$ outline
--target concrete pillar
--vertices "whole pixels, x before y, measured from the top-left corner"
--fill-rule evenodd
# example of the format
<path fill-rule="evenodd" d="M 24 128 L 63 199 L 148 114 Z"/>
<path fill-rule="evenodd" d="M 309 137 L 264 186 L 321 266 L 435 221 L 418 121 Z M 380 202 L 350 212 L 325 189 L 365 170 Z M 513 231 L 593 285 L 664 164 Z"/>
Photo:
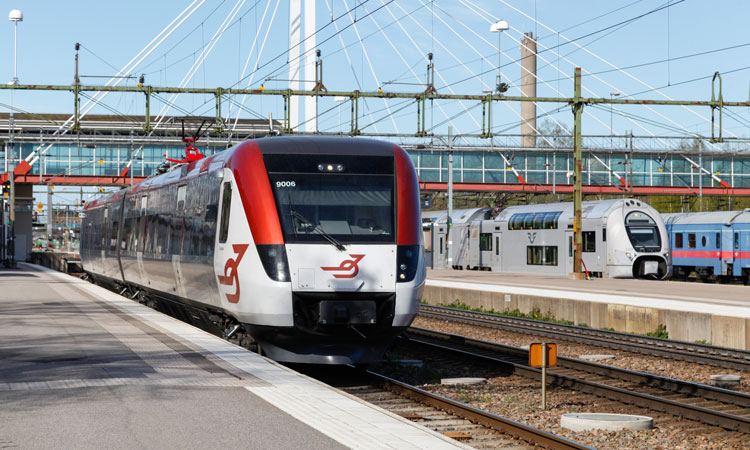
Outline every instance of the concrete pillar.
<path fill-rule="evenodd" d="M 315 25 L 316 21 L 315 6 L 315 0 L 305 0 L 304 5 L 304 28 L 305 42 L 304 73 L 304 90 L 312 90 L 315 86 L 316 52 Z M 306 97 L 304 117 L 305 123 L 305 131 L 310 132 L 317 132 L 317 97 Z"/>
<path fill-rule="evenodd" d="M 537 65 L 537 44 L 532 32 L 526 33 L 525 34 L 521 44 L 522 69 L 521 84 L 522 97 L 536 97 L 537 93 L 536 89 L 537 83 L 536 77 Z M 521 132 L 524 136 L 522 138 L 522 147 L 536 147 L 536 108 L 536 104 L 532 102 L 521 102 L 521 113 L 522 119 Z"/>
<path fill-rule="evenodd" d="M 301 0 L 290 0 L 289 7 L 289 78 L 289 90 L 300 90 L 300 58 L 301 50 L 300 46 L 301 42 Z M 289 114 L 290 120 L 289 127 L 296 131 L 300 131 L 295 128 L 299 125 L 299 97 L 292 96 L 289 101 Z"/>

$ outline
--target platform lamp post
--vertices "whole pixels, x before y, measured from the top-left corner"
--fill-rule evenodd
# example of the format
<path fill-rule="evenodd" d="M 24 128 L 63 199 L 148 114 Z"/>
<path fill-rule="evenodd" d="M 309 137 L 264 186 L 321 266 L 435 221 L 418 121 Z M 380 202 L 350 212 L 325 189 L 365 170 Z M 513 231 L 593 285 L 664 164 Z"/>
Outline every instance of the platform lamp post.
<path fill-rule="evenodd" d="M 496 90 L 498 94 L 502 94 L 508 90 L 508 85 L 501 82 L 501 49 L 500 45 L 501 41 L 501 36 L 502 32 L 508 30 L 509 26 L 507 22 L 503 20 L 501 20 L 490 26 L 490 32 L 498 32 L 498 61 L 496 81 Z"/>
<path fill-rule="evenodd" d="M 9 257 L 9 267 L 15 267 L 15 166 L 15 149 L 13 141 L 14 127 L 13 90 L 10 90 L 9 136 L 9 147 L 11 152 L 10 159 L 9 177 L 10 183 L 10 239 L 8 247 Z M 21 11 L 17 9 L 12 9 L 9 14 L 9 20 L 14 23 L 14 76 L 10 84 L 14 86 L 18 84 L 17 67 L 17 32 L 18 22 L 23 21 L 23 16 Z"/>

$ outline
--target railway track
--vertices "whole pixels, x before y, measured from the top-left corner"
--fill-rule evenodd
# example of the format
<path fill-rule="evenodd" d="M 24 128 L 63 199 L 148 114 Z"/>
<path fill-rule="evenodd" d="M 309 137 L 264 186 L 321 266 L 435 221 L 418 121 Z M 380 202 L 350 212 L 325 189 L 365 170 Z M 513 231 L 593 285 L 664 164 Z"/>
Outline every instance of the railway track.
<path fill-rule="evenodd" d="M 521 423 L 478 409 L 374 372 L 369 371 L 348 377 L 346 383 L 330 383 L 348 393 L 419 424 L 474 448 L 501 449 L 505 448 L 517 450 L 524 449 L 592 449 L 587 446 Z"/>
<path fill-rule="evenodd" d="M 616 401 L 699 421 L 706 424 L 718 426 L 725 429 L 750 434 L 750 395 L 743 393 L 599 364 L 570 358 L 558 357 L 558 366 L 547 370 L 547 380 L 550 385 L 564 387 Z M 509 365 L 515 373 L 533 379 L 541 380 L 541 370 L 527 366 L 528 351 L 524 349 L 435 331 L 412 327 L 408 332 L 408 345 L 416 345 L 443 352 L 450 352 L 458 357 L 479 359 L 487 362 Z"/>
<path fill-rule="evenodd" d="M 718 347 L 707 344 L 693 343 L 626 333 L 512 317 L 437 306 L 421 305 L 419 314 L 424 317 L 445 320 L 532 335 L 564 341 L 654 356 L 737 370 L 750 371 L 750 351 Z"/>

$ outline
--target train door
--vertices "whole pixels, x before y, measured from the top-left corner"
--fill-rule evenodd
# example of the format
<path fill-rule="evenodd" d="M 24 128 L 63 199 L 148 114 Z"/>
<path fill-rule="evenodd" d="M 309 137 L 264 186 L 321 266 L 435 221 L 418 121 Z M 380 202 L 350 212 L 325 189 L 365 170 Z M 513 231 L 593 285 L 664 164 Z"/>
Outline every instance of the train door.
<path fill-rule="evenodd" d="M 491 270 L 493 254 L 493 232 L 494 222 L 490 221 L 482 221 L 480 225 L 480 240 L 479 238 L 480 246 L 480 252 L 479 267 L 483 270 Z"/>
<path fill-rule="evenodd" d="M 502 261 L 501 246 L 502 240 L 501 227 L 498 223 L 494 223 L 493 226 L 492 238 L 493 240 L 492 244 L 491 259 L 490 268 L 494 271 L 502 271 Z"/>
<path fill-rule="evenodd" d="M 720 253 L 722 275 L 732 276 L 733 275 L 739 276 L 741 273 L 741 267 L 735 267 L 734 260 L 734 231 L 732 227 L 722 227 L 720 233 L 716 232 L 716 251 Z"/>
<path fill-rule="evenodd" d="M 574 272 L 574 253 L 573 249 L 574 241 L 574 234 L 572 229 L 565 230 L 565 240 L 567 247 L 567 253 L 565 268 L 566 266 L 566 273 L 570 273 Z"/>
<path fill-rule="evenodd" d="M 462 224 L 458 225 L 454 225 L 451 238 L 450 260 L 451 267 L 462 269 L 468 266 L 469 263 L 468 258 L 469 253 L 468 249 L 470 237 L 470 228 L 469 224 Z"/>
<path fill-rule="evenodd" d="M 422 227 L 423 231 L 423 239 L 425 262 L 425 266 L 428 268 L 434 268 L 433 255 L 433 231 L 435 224 L 431 222 L 423 223 Z"/>
<path fill-rule="evenodd" d="M 183 238 L 186 231 L 185 220 L 187 204 L 187 185 L 183 184 L 178 187 L 176 208 L 172 220 L 172 227 L 171 246 L 170 250 L 174 281 L 174 289 L 180 297 L 187 298 L 187 293 L 185 286 L 185 278 L 183 274 L 182 263 L 182 252 Z"/>
<path fill-rule="evenodd" d="M 469 231 L 467 263 L 467 268 L 476 269 L 480 267 L 482 243 L 480 237 L 480 233 L 481 221 L 474 221 L 469 226 Z"/>
<path fill-rule="evenodd" d="M 448 264 L 447 224 L 435 224 L 433 227 L 433 263 L 435 269 L 441 269 L 450 267 Z"/>

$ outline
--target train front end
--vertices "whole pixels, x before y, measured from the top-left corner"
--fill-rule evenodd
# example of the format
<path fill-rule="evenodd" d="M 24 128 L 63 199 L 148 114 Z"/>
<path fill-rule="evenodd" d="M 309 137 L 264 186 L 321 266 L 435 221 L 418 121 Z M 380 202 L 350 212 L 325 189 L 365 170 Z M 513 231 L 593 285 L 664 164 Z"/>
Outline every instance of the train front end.
<path fill-rule="evenodd" d="M 235 181 L 239 178 L 238 189 L 243 191 L 243 177 L 266 177 L 270 197 L 259 203 L 257 191 L 244 187 L 255 200 L 245 202 L 251 232 L 262 270 L 258 274 L 238 268 L 248 288 L 243 287 L 242 296 L 234 306 L 236 316 L 269 357 L 278 361 L 323 364 L 367 363 L 378 360 L 395 337 L 411 324 L 417 312 L 426 276 L 421 236 L 418 181 L 411 160 L 403 149 L 389 143 L 354 138 L 312 138 L 281 137 L 254 141 L 249 152 L 259 152 L 256 164 L 262 163 L 264 170 L 251 173 L 234 172 Z"/>
<path fill-rule="evenodd" d="M 612 263 L 609 268 L 611 278 L 639 278 L 662 279 L 669 277 L 672 269 L 669 240 L 665 225 L 661 216 L 655 209 L 639 200 L 631 199 L 626 199 L 620 201 L 609 218 L 607 226 L 609 236 L 608 258 Z"/>

